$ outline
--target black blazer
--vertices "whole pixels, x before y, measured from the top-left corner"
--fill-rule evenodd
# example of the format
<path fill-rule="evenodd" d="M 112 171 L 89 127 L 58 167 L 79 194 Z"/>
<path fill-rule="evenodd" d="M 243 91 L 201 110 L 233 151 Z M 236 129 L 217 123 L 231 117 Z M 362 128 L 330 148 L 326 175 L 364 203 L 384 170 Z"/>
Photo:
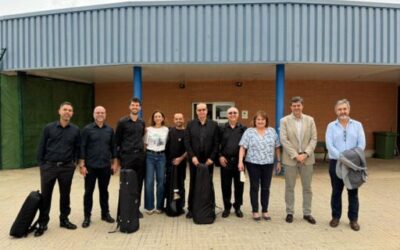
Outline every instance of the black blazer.
<path fill-rule="evenodd" d="M 187 150 L 189 162 L 195 155 L 201 161 L 200 157 L 200 153 L 203 151 L 205 157 L 204 161 L 209 158 L 215 162 L 218 155 L 219 141 L 219 129 L 218 124 L 214 121 L 207 119 L 205 125 L 205 132 L 203 140 L 204 151 L 201 146 L 201 139 L 200 130 L 202 125 L 198 119 L 195 119 L 187 123 L 187 127 L 185 131 L 185 139 L 184 137 L 186 152 Z"/>

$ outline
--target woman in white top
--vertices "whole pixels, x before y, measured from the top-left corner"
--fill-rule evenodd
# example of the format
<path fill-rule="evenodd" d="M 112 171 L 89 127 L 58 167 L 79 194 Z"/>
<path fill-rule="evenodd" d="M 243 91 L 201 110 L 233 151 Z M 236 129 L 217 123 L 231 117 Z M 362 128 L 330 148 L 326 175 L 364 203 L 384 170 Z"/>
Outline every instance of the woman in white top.
<path fill-rule="evenodd" d="M 165 150 L 169 129 L 164 125 L 165 115 L 160 111 L 154 111 L 151 120 L 151 126 L 146 128 L 146 132 L 144 140 L 146 151 L 146 166 L 145 189 L 145 208 L 150 216 L 153 212 L 162 213 L 164 204 L 164 191 L 165 169 L 166 159 L 165 154 Z M 156 210 L 154 204 L 154 177 L 156 177 L 157 186 L 156 193 L 157 197 Z"/>

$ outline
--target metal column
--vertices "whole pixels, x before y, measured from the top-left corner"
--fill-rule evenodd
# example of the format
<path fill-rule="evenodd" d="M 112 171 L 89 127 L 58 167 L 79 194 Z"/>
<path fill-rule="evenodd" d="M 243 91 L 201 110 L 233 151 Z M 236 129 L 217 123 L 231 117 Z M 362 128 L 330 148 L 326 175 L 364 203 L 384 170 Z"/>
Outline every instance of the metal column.
<path fill-rule="evenodd" d="M 133 96 L 139 98 L 143 103 L 142 92 L 142 68 L 138 66 L 134 66 L 133 75 Z M 140 111 L 139 116 L 142 117 L 142 111 Z"/>
<path fill-rule="evenodd" d="M 280 121 L 284 114 L 284 100 L 285 80 L 285 65 L 283 64 L 279 64 L 277 65 L 276 66 L 276 123 L 275 127 L 278 134 L 279 136 L 280 128 Z"/>

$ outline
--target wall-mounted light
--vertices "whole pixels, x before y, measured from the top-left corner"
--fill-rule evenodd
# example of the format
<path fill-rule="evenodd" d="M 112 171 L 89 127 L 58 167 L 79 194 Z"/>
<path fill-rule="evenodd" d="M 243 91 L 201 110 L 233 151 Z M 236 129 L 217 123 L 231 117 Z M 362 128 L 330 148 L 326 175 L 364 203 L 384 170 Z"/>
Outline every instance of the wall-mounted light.
<path fill-rule="evenodd" d="M 240 87 L 244 86 L 243 85 L 243 82 L 239 81 L 237 82 L 235 82 L 235 86 Z"/>
<path fill-rule="evenodd" d="M 185 82 L 180 82 L 178 86 L 179 86 L 180 89 L 184 89 L 186 87 Z"/>

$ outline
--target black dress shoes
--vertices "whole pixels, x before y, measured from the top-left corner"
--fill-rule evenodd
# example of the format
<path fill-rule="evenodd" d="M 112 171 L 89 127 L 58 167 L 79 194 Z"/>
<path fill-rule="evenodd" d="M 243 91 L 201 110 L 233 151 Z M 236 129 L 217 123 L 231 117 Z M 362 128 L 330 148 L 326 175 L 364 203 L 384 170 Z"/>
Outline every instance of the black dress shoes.
<path fill-rule="evenodd" d="M 76 225 L 72 223 L 67 219 L 62 219 L 64 220 L 60 220 L 60 227 L 62 227 L 70 230 L 74 230 L 78 227 Z"/>
<path fill-rule="evenodd" d="M 288 223 L 292 223 L 293 221 L 293 215 L 291 214 L 287 214 L 286 218 L 286 222 Z"/>
<path fill-rule="evenodd" d="M 47 225 L 40 225 L 39 223 L 39 225 L 36 229 L 34 233 L 34 237 L 39 237 L 43 235 L 43 234 L 47 229 Z"/>
<path fill-rule="evenodd" d="M 339 219 L 337 218 L 332 218 L 332 219 L 329 224 L 330 226 L 334 228 L 338 226 L 339 224 Z"/>
<path fill-rule="evenodd" d="M 350 221 L 350 225 L 351 229 L 355 231 L 359 231 L 360 229 L 360 227 L 357 221 Z"/>
<path fill-rule="evenodd" d="M 311 224 L 316 224 L 316 220 L 310 215 L 304 215 L 303 218 L 305 220 Z"/>
<path fill-rule="evenodd" d="M 83 223 L 82 222 L 82 227 L 85 228 L 89 227 L 91 222 L 90 217 L 85 217 Z"/>
<path fill-rule="evenodd" d="M 108 222 L 109 223 L 114 223 L 115 221 L 115 219 L 111 217 L 109 213 L 105 215 L 102 215 L 101 219 L 104 221 Z"/>
<path fill-rule="evenodd" d="M 192 219 L 193 217 L 193 215 L 191 211 L 188 211 L 187 215 L 186 213 L 186 218 L 188 219 Z"/>
<path fill-rule="evenodd" d="M 228 210 L 224 210 L 222 214 L 222 217 L 225 218 L 226 218 L 230 215 L 230 211 Z"/>
<path fill-rule="evenodd" d="M 241 210 L 240 209 L 236 209 L 235 212 L 236 216 L 240 218 L 244 217 L 243 216 L 243 214 Z"/>

